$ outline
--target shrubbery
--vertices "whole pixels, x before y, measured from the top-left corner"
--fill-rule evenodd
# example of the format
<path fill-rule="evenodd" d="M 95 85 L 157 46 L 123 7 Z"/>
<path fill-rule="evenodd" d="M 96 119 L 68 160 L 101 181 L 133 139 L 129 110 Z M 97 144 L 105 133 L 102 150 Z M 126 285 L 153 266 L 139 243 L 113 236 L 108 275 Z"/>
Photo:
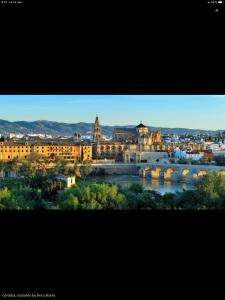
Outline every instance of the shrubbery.
<path fill-rule="evenodd" d="M 225 209 L 225 176 L 212 172 L 207 175 L 200 178 L 196 181 L 195 189 L 176 193 L 168 193 L 164 195 L 154 191 L 148 191 L 144 190 L 142 185 L 138 183 L 134 183 L 128 188 L 123 188 L 115 184 L 108 183 L 101 181 L 92 182 L 88 181 L 78 180 L 76 186 L 69 189 L 62 189 L 61 182 L 55 180 L 51 174 L 38 174 L 29 177 L 17 184 L 13 181 L 11 187 L 9 180 L 5 186 L 0 187 L 0 209 L 80 209 L 105 209 L 142 209 L 157 210 L 168 209 L 172 210 L 203 209 Z"/>

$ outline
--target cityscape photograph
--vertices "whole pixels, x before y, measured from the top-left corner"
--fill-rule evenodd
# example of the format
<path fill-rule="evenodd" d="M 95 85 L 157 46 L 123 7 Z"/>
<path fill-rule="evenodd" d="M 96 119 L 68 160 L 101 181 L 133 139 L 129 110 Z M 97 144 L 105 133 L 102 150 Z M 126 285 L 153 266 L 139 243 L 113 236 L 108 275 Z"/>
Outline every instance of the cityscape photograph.
<path fill-rule="evenodd" d="M 225 95 L 0 95 L 1 110 L 0 117 L 0 210 L 31 210 L 35 209 L 64 210 L 106 210 L 110 209 L 123 210 L 141 209 L 168 210 L 188 210 L 225 209 Z"/>

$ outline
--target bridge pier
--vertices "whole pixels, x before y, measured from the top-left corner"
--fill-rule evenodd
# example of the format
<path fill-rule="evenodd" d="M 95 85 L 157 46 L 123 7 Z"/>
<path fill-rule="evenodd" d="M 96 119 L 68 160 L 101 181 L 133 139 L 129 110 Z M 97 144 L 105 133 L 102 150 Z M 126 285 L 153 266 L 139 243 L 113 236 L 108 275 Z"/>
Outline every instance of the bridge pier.
<path fill-rule="evenodd" d="M 225 167 L 214 166 L 198 165 L 190 165 L 168 164 L 140 164 L 142 163 L 136 165 L 140 168 L 139 175 L 142 177 L 146 177 L 149 171 L 150 173 L 151 178 L 156 179 L 163 178 L 161 179 L 168 180 L 175 180 L 175 179 L 179 180 L 183 179 L 188 180 L 192 180 L 200 177 L 205 175 L 210 171 L 214 171 L 220 174 L 225 176 Z"/>

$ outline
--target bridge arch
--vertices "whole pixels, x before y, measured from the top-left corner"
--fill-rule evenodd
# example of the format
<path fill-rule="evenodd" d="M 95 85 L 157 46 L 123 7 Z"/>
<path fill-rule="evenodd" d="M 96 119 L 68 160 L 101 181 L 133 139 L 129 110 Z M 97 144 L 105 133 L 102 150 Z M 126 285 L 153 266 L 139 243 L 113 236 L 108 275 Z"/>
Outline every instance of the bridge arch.
<path fill-rule="evenodd" d="M 167 169 L 163 174 L 163 177 L 166 181 L 166 179 L 170 179 L 171 177 L 171 175 L 174 171 L 171 167 Z"/>
<path fill-rule="evenodd" d="M 140 169 L 139 174 L 143 177 L 145 177 L 147 172 L 152 170 L 153 169 L 149 166 L 147 167 L 146 167 L 142 169 Z"/>
<path fill-rule="evenodd" d="M 198 177 L 200 177 L 206 175 L 208 172 L 204 170 L 200 170 L 198 173 Z"/>
<path fill-rule="evenodd" d="M 184 168 L 181 172 L 181 177 L 186 177 L 187 175 L 190 171 L 188 168 Z"/>
<path fill-rule="evenodd" d="M 151 171 L 151 178 L 158 179 L 159 179 L 161 170 L 161 167 L 157 166 L 156 169 Z"/>
<path fill-rule="evenodd" d="M 208 172 L 204 170 L 200 170 L 198 171 L 194 174 L 193 175 L 192 177 L 196 179 L 197 178 L 199 178 L 208 174 Z"/>
<path fill-rule="evenodd" d="M 222 176 L 225 176 L 225 171 L 224 170 L 220 170 L 219 172 L 218 170 L 218 174 Z"/>

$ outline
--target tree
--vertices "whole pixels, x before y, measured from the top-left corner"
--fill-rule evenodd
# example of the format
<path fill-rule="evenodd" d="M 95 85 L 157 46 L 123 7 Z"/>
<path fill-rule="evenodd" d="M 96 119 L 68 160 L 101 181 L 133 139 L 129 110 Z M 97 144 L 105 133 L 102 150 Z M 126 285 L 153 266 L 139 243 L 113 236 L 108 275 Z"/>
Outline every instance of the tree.
<path fill-rule="evenodd" d="M 79 201 L 77 197 L 70 192 L 68 194 L 67 190 L 66 192 L 63 191 L 58 194 L 58 200 L 56 206 L 55 204 L 55 208 L 62 209 L 78 209 L 79 205 Z"/>
<path fill-rule="evenodd" d="M 4 171 L 5 165 L 5 164 L 1 159 L 0 161 L 0 172 Z"/>
<path fill-rule="evenodd" d="M 190 190 L 182 192 L 176 192 L 178 193 L 174 194 L 174 197 L 171 197 L 170 201 L 167 201 L 167 203 L 171 209 L 183 209 L 188 210 L 199 209 L 203 209 L 204 207 L 203 198 L 194 190 Z M 164 202 L 166 199 L 167 198 L 164 198 Z"/>
<path fill-rule="evenodd" d="M 81 182 L 75 187 L 67 190 L 60 191 L 57 196 L 56 208 L 60 208 L 71 207 L 68 209 L 122 209 L 124 206 L 125 197 L 119 190 L 117 185 L 113 184 L 113 185 L 105 183 L 93 183 L 89 184 Z"/>
<path fill-rule="evenodd" d="M 143 191 L 142 193 L 138 194 L 138 200 L 137 198 L 138 204 L 138 208 L 141 209 L 163 209 L 164 207 L 163 200 L 162 202 L 162 197 L 158 192 L 152 191 Z"/>
<path fill-rule="evenodd" d="M 39 153 L 33 152 L 28 156 L 28 160 L 32 163 L 36 164 L 40 164 L 39 163 L 41 159 L 41 155 Z"/>
<path fill-rule="evenodd" d="M 19 167 L 19 171 L 20 175 L 28 178 L 35 175 L 35 167 L 33 167 L 31 162 L 29 161 L 23 161 L 21 165 Z"/>
<path fill-rule="evenodd" d="M 74 162 L 73 172 L 74 170 L 74 175 L 80 177 L 80 168 L 79 163 L 76 159 Z"/>
<path fill-rule="evenodd" d="M 69 174 L 69 170 L 68 161 L 61 159 L 57 161 L 56 164 L 55 168 L 54 169 L 56 175 L 60 174 L 67 175 Z"/>
<path fill-rule="evenodd" d="M 84 161 L 80 169 L 82 174 L 82 177 L 84 177 L 84 181 L 85 180 L 87 176 L 91 173 L 92 169 L 92 166 L 90 161 Z"/>
<path fill-rule="evenodd" d="M 39 204 L 42 199 L 41 198 L 41 191 L 38 189 L 34 189 L 28 186 L 18 186 L 20 187 L 13 188 L 12 191 L 12 196 L 17 204 L 17 209 L 22 209 L 26 210 L 33 209 L 37 209 L 39 208 Z"/>
<path fill-rule="evenodd" d="M 5 188 L 0 189 L 0 207 L 1 211 L 3 209 L 17 209 L 17 205 L 16 201 L 12 198 L 11 192 L 9 191 L 7 187 L 3 187 Z"/>
<path fill-rule="evenodd" d="M 57 158 L 57 155 L 55 153 L 51 153 L 49 157 L 50 159 L 51 160 L 55 162 Z"/>
<path fill-rule="evenodd" d="M 5 164 L 5 168 L 4 169 L 10 172 L 11 172 L 15 173 L 19 171 L 20 167 L 19 165 L 19 161 L 18 158 L 13 158 L 13 159 L 9 161 Z"/>
<path fill-rule="evenodd" d="M 198 193 L 204 201 L 206 207 L 209 208 L 224 208 L 225 202 L 225 176 L 217 173 L 215 172 L 209 172 L 207 175 L 203 176 L 196 181 L 195 186 L 196 189 Z"/>
<path fill-rule="evenodd" d="M 137 193 L 142 193 L 144 190 L 143 185 L 137 182 L 138 183 L 132 183 L 132 184 L 129 188 L 129 190 L 134 192 Z"/>

